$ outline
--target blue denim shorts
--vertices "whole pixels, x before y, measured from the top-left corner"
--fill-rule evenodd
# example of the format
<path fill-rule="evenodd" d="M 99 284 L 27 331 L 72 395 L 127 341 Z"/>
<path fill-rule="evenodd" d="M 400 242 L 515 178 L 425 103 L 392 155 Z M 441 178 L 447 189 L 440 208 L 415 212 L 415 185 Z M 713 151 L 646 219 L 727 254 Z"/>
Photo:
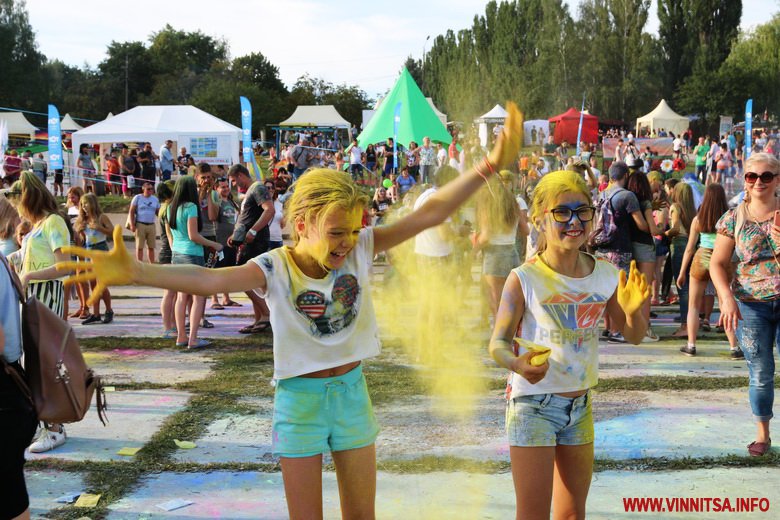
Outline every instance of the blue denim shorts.
<path fill-rule="evenodd" d="M 580 397 L 572 398 L 563 397 L 555 394 L 545 394 L 518 396 L 508 401 L 506 412 L 506 430 L 510 446 L 527 447 L 544 447 L 560 445 L 582 445 L 594 442 L 594 428 L 591 404 L 591 395 L 589 391 Z"/>
<path fill-rule="evenodd" d="M 504 278 L 508 277 L 511 271 L 520 264 L 519 254 L 513 243 L 509 245 L 490 245 L 485 248 L 483 252 L 483 275 Z"/>
<path fill-rule="evenodd" d="M 205 266 L 205 259 L 201 256 L 191 255 L 179 253 L 174 251 L 172 255 L 171 263 L 177 265 L 188 265 Z"/>
<path fill-rule="evenodd" d="M 274 456 L 297 458 L 320 454 L 328 450 L 341 451 L 368 446 L 375 442 L 379 429 L 371 403 L 361 365 L 343 375 L 326 378 L 316 378 L 296 377 L 277 381 L 274 403 L 272 449 Z"/>

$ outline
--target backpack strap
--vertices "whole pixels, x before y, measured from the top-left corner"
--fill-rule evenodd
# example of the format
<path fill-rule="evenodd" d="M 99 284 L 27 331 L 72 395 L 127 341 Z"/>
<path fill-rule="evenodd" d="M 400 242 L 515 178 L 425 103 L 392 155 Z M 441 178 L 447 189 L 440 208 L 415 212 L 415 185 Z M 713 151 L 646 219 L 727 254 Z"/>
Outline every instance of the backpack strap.
<path fill-rule="evenodd" d="M 7 271 L 12 282 L 14 286 L 20 301 L 23 305 L 26 301 L 26 295 L 21 283 L 17 275 L 11 268 L 5 256 L 5 255 L 0 254 L 0 259 L 2 263 Z"/>

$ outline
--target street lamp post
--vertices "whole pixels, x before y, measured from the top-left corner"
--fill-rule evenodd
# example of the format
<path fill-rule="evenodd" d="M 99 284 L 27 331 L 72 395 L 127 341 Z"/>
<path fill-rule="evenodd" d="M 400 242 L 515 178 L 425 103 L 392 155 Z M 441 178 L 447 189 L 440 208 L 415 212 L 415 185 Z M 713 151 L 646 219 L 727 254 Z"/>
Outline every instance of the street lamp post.
<path fill-rule="evenodd" d="M 423 85 L 421 85 L 421 89 L 425 84 L 425 65 L 426 49 L 427 43 L 430 39 L 430 35 L 428 35 L 425 40 L 423 48 L 422 63 L 421 67 L 422 69 L 422 81 Z"/>

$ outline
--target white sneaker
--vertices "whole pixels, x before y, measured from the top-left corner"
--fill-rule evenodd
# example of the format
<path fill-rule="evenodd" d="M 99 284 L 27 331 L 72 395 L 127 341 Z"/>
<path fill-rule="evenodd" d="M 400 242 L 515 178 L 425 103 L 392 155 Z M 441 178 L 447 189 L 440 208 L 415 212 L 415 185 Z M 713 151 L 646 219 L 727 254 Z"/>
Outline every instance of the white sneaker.
<path fill-rule="evenodd" d="M 42 428 L 37 438 L 29 447 L 29 451 L 33 453 L 41 453 L 49 451 L 64 444 L 66 442 L 67 436 L 63 427 L 62 426 L 60 432 L 55 432 L 51 431 L 46 428 Z"/>
<path fill-rule="evenodd" d="M 642 343 L 650 343 L 657 342 L 659 341 L 659 337 L 651 330 L 653 329 L 648 328 L 645 336 L 642 341 Z"/>

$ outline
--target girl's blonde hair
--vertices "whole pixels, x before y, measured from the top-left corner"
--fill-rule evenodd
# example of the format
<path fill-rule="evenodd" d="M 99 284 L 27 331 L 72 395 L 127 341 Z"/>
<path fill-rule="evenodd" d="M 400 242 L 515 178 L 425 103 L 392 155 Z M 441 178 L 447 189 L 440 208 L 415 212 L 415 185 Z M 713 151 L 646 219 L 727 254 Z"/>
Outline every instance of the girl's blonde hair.
<path fill-rule="evenodd" d="M 744 168 L 745 172 L 749 171 L 754 164 L 767 164 L 772 172 L 776 174 L 780 174 L 780 161 L 772 154 L 763 152 L 753 154 L 745 161 Z"/>
<path fill-rule="evenodd" d="M 530 221 L 538 230 L 546 210 L 550 209 L 561 195 L 568 193 L 577 193 L 584 196 L 588 204 L 592 203 L 591 194 L 582 176 L 575 172 L 567 170 L 559 170 L 544 175 L 534 188 L 529 214 Z M 546 246 L 543 233 L 539 232 L 538 253 L 543 252 Z"/>
<path fill-rule="evenodd" d="M 328 217 L 336 210 L 343 210 L 348 212 L 363 211 L 368 205 L 369 197 L 361 191 L 346 173 L 329 169 L 320 168 L 307 171 L 305 175 L 301 176 L 294 185 L 294 193 L 287 201 L 285 205 L 285 217 L 293 223 L 292 230 L 293 239 L 296 245 L 301 239 L 296 223 L 302 221 L 305 227 L 317 226 L 320 236 L 324 236 L 324 225 Z M 327 255 L 327 243 L 323 240 L 324 252 L 318 250 L 317 259 L 321 266 L 325 267 L 324 262 Z"/>
<path fill-rule="evenodd" d="M 780 174 L 780 161 L 773 154 L 764 152 L 751 154 L 750 157 L 745 161 L 744 168 L 744 172 L 747 172 L 751 170 L 753 165 L 758 164 L 765 164 L 769 166 L 769 170 L 776 174 Z M 750 202 L 750 194 L 748 190 L 745 190 L 745 201 Z M 761 172 L 756 172 L 760 174 Z"/>
<path fill-rule="evenodd" d="M 75 227 L 78 231 L 82 231 L 87 227 L 90 222 L 96 222 L 99 220 L 103 213 L 97 197 L 94 193 L 87 193 L 82 196 L 80 200 L 79 215 L 76 221 Z"/>
<path fill-rule="evenodd" d="M 14 236 L 16 228 L 20 221 L 19 215 L 16 209 L 5 197 L 0 196 L 0 239 L 6 240 Z"/>
<path fill-rule="evenodd" d="M 55 198 L 43 183 L 39 177 L 32 172 L 26 170 L 21 172 L 20 178 L 19 182 L 21 186 L 21 195 L 17 209 L 22 217 L 35 223 L 47 217 L 52 214 L 59 214 L 58 206 Z"/>
<path fill-rule="evenodd" d="M 519 207 L 517 202 L 510 190 L 506 188 L 501 180 L 505 176 L 502 170 L 500 178 L 491 177 L 486 184 L 477 192 L 477 223 L 490 234 L 503 233 L 517 226 L 519 215 Z"/>
<path fill-rule="evenodd" d="M 67 192 L 66 199 L 66 207 L 70 208 L 72 205 L 70 199 L 71 194 L 76 194 L 79 202 L 76 203 L 79 204 L 81 199 L 85 193 L 83 189 L 79 186 L 71 186 Z"/>
<path fill-rule="evenodd" d="M 695 207 L 692 187 L 688 184 L 684 182 L 680 182 L 674 186 L 672 194 L 672 200 L 674 204 L 676 204 L 680 214 L 680 218 L 686 230 L 690 231 L 690 226 L 693 219 L 696 215 L 696 211 Z"/>

